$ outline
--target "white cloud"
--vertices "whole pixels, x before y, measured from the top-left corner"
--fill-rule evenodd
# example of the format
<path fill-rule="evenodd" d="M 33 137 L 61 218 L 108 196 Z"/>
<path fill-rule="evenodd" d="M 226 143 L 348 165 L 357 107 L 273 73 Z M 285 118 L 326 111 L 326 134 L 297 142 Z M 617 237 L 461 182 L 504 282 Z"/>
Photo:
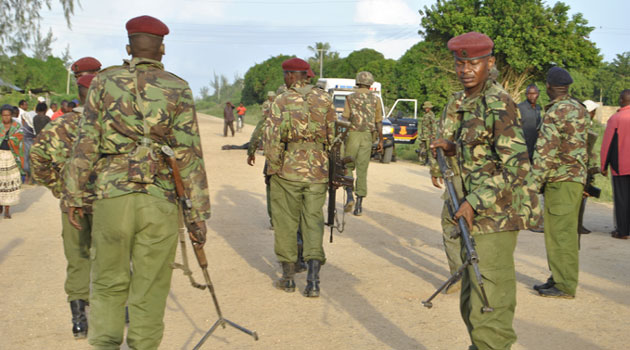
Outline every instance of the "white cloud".
<path fill-rule="evenodd" d="M 356 6 L 355 21 L 360 23 L 383 24 L 405 25 L 410 24 L 420 24 L 420 16 L 417 9 L 410 8 L 406 2 L 402 0 L 389 0 L 385 1 L 381 0 L 360 0 Z"/>

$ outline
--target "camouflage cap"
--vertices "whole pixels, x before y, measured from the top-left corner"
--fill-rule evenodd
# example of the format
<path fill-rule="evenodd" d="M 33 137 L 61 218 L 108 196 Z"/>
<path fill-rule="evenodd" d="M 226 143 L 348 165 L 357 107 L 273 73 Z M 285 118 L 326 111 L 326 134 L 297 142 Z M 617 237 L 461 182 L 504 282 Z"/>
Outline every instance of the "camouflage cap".
<path fill-rule="evenodd" d="M 484 34 L 476 32 L 469 32 L 450 39 L 447 44 L 448 49 L 453 52 L 456 59 L 463 60 L 472 60 L 486 57 L 491 55 L 494 44 L 491 38 Z"/>
<path fill-rule="evenodd" d="M 356 83 L 357 85 L 361 84 L 362 85 L 370 86 L 374 83 L 374 79 L 373 74 L 367 71 L 362 71 L 358 73 L 357 74 L 356 79 Z"/>
<path fill-rule="evenodd" d="M 267 96 L 270 97 L 275 97 L 276 95 L 277 94 L 273 91 L 268 91 Z"/>
<path fill-rule="evenodd" d="M 430 101 L 426 101 L 425 103 L 424 101 L 422 108 L 432 108 L 434 107 Z"/>

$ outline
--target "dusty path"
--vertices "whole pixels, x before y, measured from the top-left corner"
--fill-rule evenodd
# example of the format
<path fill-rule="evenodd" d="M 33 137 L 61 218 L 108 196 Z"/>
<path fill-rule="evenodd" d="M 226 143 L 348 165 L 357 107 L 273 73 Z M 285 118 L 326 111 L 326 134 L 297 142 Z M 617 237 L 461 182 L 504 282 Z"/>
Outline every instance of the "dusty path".
<path fill-rule="evenodd" d="M 427 168 L 410 163 L 370 164 L 369 193 L 365 203 L 365 214 L 362 218 L 347 217 L 347 231 L 336 236 L 333 244 L 325 243 L 328 262 L 322 269 L 322 296 L 318 299 L 306 299 L 298 293 L 290 294 L 271 288 L 279 270 L 273 252 L 273 233 L 268 228 L 261 171 L 264 160 L 259 154 L 255 168 L 247 166 L 245 150 L 221 151 L 220 146 L 226 142 L 240 144 L 247 141 L 253 127 L 249 125 L 235 137 L 222 138 L 222 120 L 202 115 L 200 122 L 211 192 L 213 216 L 209 223 L 209 239 L 206 248 L 217 293 L 225 317 L 259 332 L 259 342 L 233 329 L 218 329 L 202 349 L 466 349 L 469 344 L 465 327 L 459 316 L 457 295 L 440 295 L 430 311 L 420 304 L 446 278 L 448 272 L 440 236 L 441 191 L 431 186 Z M 623 350 L 628 348 L 630 316 L 630 269 L 626 268 L 630 255 L 630 241 L 613 240 L 607 233 L 611 230 L 611 208 L 602 204 L 592 204 L 587 208 L 586 225 L 595 232 L 582 238 L 580 283 L 576 300 L 553 300 L 537 297 L 530 286 L 548 276 L 542 233 L 524 231 L 520 234 L 516 254 L 518 301 L 515 326 L 519 339 L 513 349 Z M 21 204 L 13 208 L 13 219 L 0 221 L 0 349 L 87 349 L 87 342 L 72 340 L 69 309 L 63 289 L 65 269 L 57 201 L 42 186 L 24 190 Z M 207 291 L 194 290 L 180 271 L 175 271 L 167 306 L 162 349 L 191 349 L 217 318 Z M 298 289 L 304 289 L 305 273 L 297 278 Z M 195 278 L 200 279 L 199 271 L 195 268 Z"/>

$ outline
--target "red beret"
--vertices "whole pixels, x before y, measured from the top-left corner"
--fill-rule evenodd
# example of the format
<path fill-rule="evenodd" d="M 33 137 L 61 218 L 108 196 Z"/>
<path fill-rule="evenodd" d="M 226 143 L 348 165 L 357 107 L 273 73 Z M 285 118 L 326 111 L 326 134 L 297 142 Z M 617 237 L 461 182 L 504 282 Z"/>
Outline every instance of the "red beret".
<path fill-rule="evenodd" d="M 469 60 L 476 59 L 488 56 L 492 54 L 492 49 L 494 45 L 493 41 L 487 35 L 476 32 L 469 32 L 450 39 L 447 44 L 449 50 L 452 51 L 455 57 L 462 60 Z"/>
<path fill-rule="evenodd" d="M 141 16 L 130 19 L 126 24 L 126 28 L 129 35 L 140 33 L 150 34 L 163 37 L 169 33 L 169 29 L 163 22 L 156 18 L 150 16 Z"/>
<path fill-rule="evenodd" d="M 87 74 L 82 76 L 77 80 L 77 84 L 84 87 L 89 88 L 91 83 L 93 79 L 96 75 L 92 74 Z"/>
<path fill-rule="evenodd" d="M 101 67 L 101 63 L 97 59 L 87 56 L 89 57 L 84 57 L 78 60 L 72 64 L 71 68 L 74 73 L 78 73 L 88 71 L 98 71 Z"/>
<path fill-rule="evenodd" d="M 287 60 L 282 63 L 282 69 L 285 71 L 303 71 L 307 72 L 311 69 L 309 63 L 301 59 L 297 58 L 292 58 Z"/>

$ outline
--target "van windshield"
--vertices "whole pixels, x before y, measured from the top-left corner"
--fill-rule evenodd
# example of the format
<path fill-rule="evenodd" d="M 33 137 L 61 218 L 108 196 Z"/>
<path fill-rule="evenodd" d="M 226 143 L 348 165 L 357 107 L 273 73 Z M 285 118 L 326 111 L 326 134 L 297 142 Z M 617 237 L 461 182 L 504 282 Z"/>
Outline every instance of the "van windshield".
<path fill-rule="evenodd" d="M 346 95 L 335 95 L 333 98 L 333 102 L 335 109 L 343 109 L 345 104 Z"/>

